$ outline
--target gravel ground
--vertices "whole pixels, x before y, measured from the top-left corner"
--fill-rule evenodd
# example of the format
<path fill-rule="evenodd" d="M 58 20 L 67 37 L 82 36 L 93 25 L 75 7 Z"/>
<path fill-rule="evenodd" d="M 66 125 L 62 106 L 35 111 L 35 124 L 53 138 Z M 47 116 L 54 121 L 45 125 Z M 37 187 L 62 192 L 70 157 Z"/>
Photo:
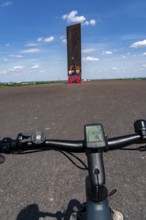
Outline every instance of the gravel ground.
<path fill-rule="evenodd" d="M 0 89 L 0 138 L 8 136 L 15 138 L 19 132 L 30 133 L 39 130 L 46 132 L 47 138 L 68 139 L 74 140 L 83 139 L 83 128 L 84 124 L 98 122 L 103 124 L 106 133 L 109 137 L 131 133 L 134 131 L 133 122 L 138 119 L 142 118 L 146 119 L 146 81 L 123 80 L 119 81 L 101 81 L 84 83 L 80 85 L 56 84 L 33 86 L 29 86 L 17 88 L 8 88 Z M 69 213 L 75 205 L 77 206 L 85 200 L 84 185 L 84 179 L 87 173 L 76 168 L 59 152 L 49 151 L 39 153 L 19 155 L 6 155 L 6 162 L 0 166 L 0 220 L 43 220 L 54 219 L 61 220 L 63 216 L 66 220 Z M 104 155 L 105 166 L 106 170 L 106 181 L 109 191 L 116 187 L 118 191 L 110 200 L 111 206 L 124 212 L 126 220 L 146 220 L 146 193 L 145 189 L 146 183 L 146 152 L 126 151 L 114 151 Z M 86 161 L 85 154 L 80 154 L 81 158 Z M 67 215 L 62 211 L 67 208 Z"/>

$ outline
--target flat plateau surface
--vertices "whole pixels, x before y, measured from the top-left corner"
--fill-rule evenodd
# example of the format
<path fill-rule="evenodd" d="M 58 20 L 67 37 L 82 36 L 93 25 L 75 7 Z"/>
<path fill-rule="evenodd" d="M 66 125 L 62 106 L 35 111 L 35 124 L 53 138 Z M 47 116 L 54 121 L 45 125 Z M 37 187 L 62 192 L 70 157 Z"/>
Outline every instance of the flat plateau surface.
<path fill-rule="evenodd" d="M 40 130 L 46 132 L 46 138 L 79 140 L 84 138 L 83 128 L 84 124 L 98 122 L 103 124 L 106 134 L 110 137 L 133 133 L 134 129 L 133 124 L 135 120 L 143 118 L 146 119 L 146 81 L 138 80 L 118 80 L 116 81 L 101 81 L 84 83 L 80 85 L 74 84 L 70 85 L 66 84 L 56 84 L 0 89 L 0 137 L 10 137 L 15 138 L 19 132 L 30 133 Z M 65 157 L 61 153 L 54 151 L 39 152 L 41 153 L 14 155 L 6 155 L 6 162 L 0 166 L 0 220 L 31 220 L 54 219 L 61 220 L 63 216 L 67 220 L 67 215 L 75 205 L 77 206 L 85 200 L 84 185 L 84 179 L 87 174 L 86 171 L 79 170 Z M 120 209 L 125 214 L 126 220 L 146 220 L 146 152 L 126 151 L 105 152 L 104 157 L 106 173 L 106 181 L 109 191 L 116 187 L 118 191 L 110 200 L 110 205 L 116 209 Z M 86 158 L 84 154 L 79 155 L 86 163 Z M 67 214 L 62 214 L 63 207 L 67 210 Z"/>

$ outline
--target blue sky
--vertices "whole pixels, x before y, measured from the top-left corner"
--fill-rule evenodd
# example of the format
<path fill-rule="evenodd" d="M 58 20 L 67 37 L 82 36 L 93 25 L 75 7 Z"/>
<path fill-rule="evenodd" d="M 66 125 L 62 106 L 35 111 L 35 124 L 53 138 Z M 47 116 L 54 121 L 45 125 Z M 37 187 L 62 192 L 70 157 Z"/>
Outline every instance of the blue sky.
<path fill-rule="evenodd" d="M 0 0 L 0 82 L 28 81 L 61 80 L 67 79 L 67 63 L 66 26 L 78 23 L 82 24 L 81 28 L 82 32 L 82 78 L 89 79 L 123 78 L 128 77 L 146 77 L 146 0 L 123 0 L 121 1 L 113 0 L 37 0 Z"/>

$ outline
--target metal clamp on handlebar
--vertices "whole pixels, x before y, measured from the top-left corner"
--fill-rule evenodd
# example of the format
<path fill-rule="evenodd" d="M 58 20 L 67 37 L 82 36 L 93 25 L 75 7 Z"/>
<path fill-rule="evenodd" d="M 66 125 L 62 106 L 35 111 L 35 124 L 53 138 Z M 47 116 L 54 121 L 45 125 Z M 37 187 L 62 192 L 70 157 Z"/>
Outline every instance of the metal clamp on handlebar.
<path fill-rule="evenodd" d="M 17 137 L 17 142 L 20 143 L 27 143 L 25 142 L 31 141 L 31 136 L 29 135 L 25 135 L 21 133 L 19 133 Z"/>
<path fill-rule="evenodd" d="M 45 134 L 42 132 L 38 131 L 33 134 L 31 135 L 25 135 L 21 133 L 18 134 L 17 138 L 17 142 L 20 144 L 31 142 L 34 144 L 40 144 L 44 143 L 45 139 Z"/>

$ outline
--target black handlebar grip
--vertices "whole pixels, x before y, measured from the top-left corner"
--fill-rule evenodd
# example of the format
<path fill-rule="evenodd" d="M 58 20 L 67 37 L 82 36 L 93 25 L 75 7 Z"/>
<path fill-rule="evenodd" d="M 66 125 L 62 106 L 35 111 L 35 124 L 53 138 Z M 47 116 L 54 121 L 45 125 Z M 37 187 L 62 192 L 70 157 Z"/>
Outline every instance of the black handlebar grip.
<path fill-rule="evenodd" d="M 135 132 L 138 132 L 142 134 L 142 135 L 146 135 L 146 120 L 141 119 L 134 122 L 134 124 Z"/>
<path fill-rule="evenodd" d="M 3 139 L 1 142 L 0 147 L 0 152 L 3 153 L 10 153 L 11 152 L 10 147 L 11 147 L 11 143 L 12 139 L 8 137 L 4 138 Z"/>

